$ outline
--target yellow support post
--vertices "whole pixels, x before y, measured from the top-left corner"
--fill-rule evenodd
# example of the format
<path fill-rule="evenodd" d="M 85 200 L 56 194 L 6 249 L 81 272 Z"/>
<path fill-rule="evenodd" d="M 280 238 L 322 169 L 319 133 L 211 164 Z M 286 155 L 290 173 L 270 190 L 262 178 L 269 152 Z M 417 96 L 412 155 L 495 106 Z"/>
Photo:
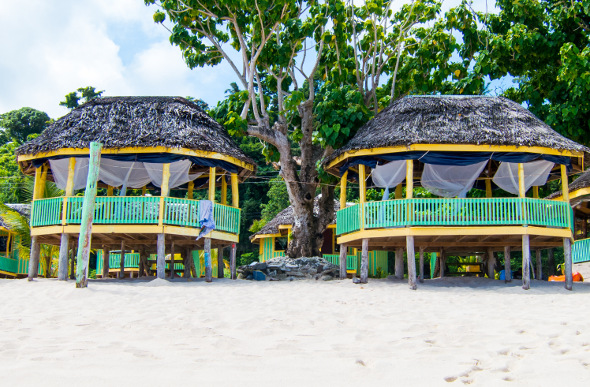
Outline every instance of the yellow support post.
<path fill-rule="evenodd" d="M 401 183 L 396 186 L 395 195 L 395 199 L 402 199 L 403 197 L 403 188 L 402 183 Z"/>
<path fill-rule="evenodd" d="M 39 179 L 37 179 L 37 174 L 36 176 L 36 180 L 35 184 L 37 192 L 34 196 L 36 199 L 40 199 L 44 197 L 45 189 L 46 178 L 48 170 L 48 166 L 47 164 L 43 164 L 40 168 L 41 168 Z"/>
<path fill-rule="evenodd" d="M 210 167 L 209 170 L 209 186 L 208 199 L 212 202 L 216 201 L 215 200 L 215 191 L 216 171 L 216 167 Z"/>
<path fill-rule="evenodd" d="M 227 182 L 226 177 L 227 176 L 223 175 L 221 177 L 222 182 L 221 189 L 221 204 L 226 205 L 227 203 Z"/>
<path fill-rule="evenodd" d="M 535 198 L 539 198 L 539 187 L 537 186 L 533 186 L 533 197 Z"/>
<path fill-rule="evenodd" d="M 344 209 L 346 206 L 346 191 L 347 183 L 348 169 L 347 172 L 346 170 L 341 178 L 340 187 L 340 209 Z"/>
<path fill-rule="evenodd" d="M 169 193 L 169 188 L 170 168 L 170 164 L 166 162 L 163 166 L 162 176 L 161 191 L 160 201 L 159 216 L 159 226 L 163 226 L 164 212 L 164 199 Z"/>
<path fill-rule="evenodd" d="M 406 174 L 406 199 L 412 199 L 413 195 L 413 160 L 407 160 L 406 163 L 407 163 Z"/>
<path fill-rule="evenodd" d="M 485 181 L 486 191 L 486 196 L 487 198 L 491 198 L 492 196 L 492 183 L 491 179 L 487 178 Z"/>
<path fill-rule="evenodd" d="M 364 230 L 365 226 L 364 217 L 364 210 L 366 199 L 366 176 L 365 167 L 362 163 L 359 166 L 359 187 L 360 217 L 361 215 L 360 224 L 360 230 Z"/>
<path fill-rule="evenodd" d="M 237 173 L 232 173 L 231 176 L 231 181 L 232 199 L 232 203 L 233 207 L 239 208 L 239 198 L 238 181 L 238 177 Z"/>
<path fill-rule="evenodd" d="M 76 157 L 70 157 L 69 160 L 68 170 L 68 174 L 66 186 L 64 194 L 63 203 L 62 221 L 62 225 L 66 225 L 67 209 L 67 197 L 73 196 L 74 186 L 74 177 L 76 161 Z"/>
<path fill-rule="evenodd" d="M 39 186 L 41 181 L 42 167 L 42 166 L 35 168 L 35 176 L 33 192 L 33 200 L 35 200 L 39 199 Z"/>
<path fill-rule="evenodd" d="M 109 185 L 108 187 L 107 185 L 107 196 L 113 196 L 114 187 Z"/>
<path fill-rule="evenodd" d="M 188 189 L 187 198 L 189 199 L 193 199 L 194 195 L 194 181 L 190 181 L 188 184 Z"/>
<path fill-rule="evenodd" d="M 570 201 L 570 195 L 568 185 L 567 169 L 566 165 L 561 164 L 561 177 L 562 193 L 563 201 L 568 202 Z"/>
<path fill-rule="evenodd" d="M 145 196 L 147 192 L 147 187 L 144 185 L 142 188 L 142 196 Z"/>
<path fill-rule="evenodd" d="M 521 162 L 518 165 L 518 172 L 519 192 L 519 197 L 523 198 L 526 196 L 525 185 L 524 166 Z"/>

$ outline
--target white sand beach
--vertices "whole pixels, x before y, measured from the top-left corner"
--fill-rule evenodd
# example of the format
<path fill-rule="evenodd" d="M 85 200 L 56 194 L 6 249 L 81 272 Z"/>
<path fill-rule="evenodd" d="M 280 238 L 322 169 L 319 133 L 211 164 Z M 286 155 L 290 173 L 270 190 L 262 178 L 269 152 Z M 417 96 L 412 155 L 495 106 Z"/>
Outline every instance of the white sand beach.
<path fill-rule="evenodd" d="M 427 386 L 445 385 L 586 386 L 590 384 L 590 283 L 575 284 L 573 292 L 565 291 L 562 284 L 533 281 L 531 290 L 523 291 L 518 280 L 511 284 L 480 278 L 451 278 L 440 280 L 428 280 L 415 291 L 409 290 L 406 281 L 372 280 L 367 285 L 356 285 L 349 281 L 256 282 L 224 279 L 208 284 L 201 280 L 191 282 L 158 280 L 146 281 L 91 280 L 87 289 L 76 289 L 73 281 L 61 282 L 51 279 L 39 279 L 31 283 L 24 280 L 0 280 L 0 365 L 2 385 L 90 386 L 125 385 L 157 386 L 168 385 L 287 386 L 296 385 L 364 385 Z"/>

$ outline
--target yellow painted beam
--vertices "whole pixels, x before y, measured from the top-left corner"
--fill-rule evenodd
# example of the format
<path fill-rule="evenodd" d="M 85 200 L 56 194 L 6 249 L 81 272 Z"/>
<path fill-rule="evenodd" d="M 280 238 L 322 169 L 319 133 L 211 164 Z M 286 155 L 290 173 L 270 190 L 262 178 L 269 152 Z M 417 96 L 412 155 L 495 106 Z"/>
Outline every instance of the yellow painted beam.
<path fill-rule="evenodd" d="M 35 200 L 39 199 L 39 187 L 41 180 L 42 166 L 35 168 L 35 175 L 33 191 L 33 200 Z"/>
<path fill-rule="evenodd" d="M 569 185 L 567 175 L 567 169 L 566 165 L 561 164 L 561 177 L 562 193 L 563 201 L 568 202 L 570 201 L 569 189 L 568 186 Z"/>
<path fill-rule="evenodd" d="M 406 160 L 407 165 L 406 168 L 406 199 L 412 199 L 413 195 L 413 160 Z"/>
<path fill-rule="evenodd" d="M 402 183 L 401 183 L 396 186 L 395 195 L 395 199 L 402 199 L 403 197 L 403 187 Z"/>
<path fill-rule="evenodd" d="M 238 177 L 237 173 L 231 173 L 231 181 L 232 201 L 232 206 L 238 208 L 239 208 L 239 192 L 238 181 Z"/>
<path fill-rule="evenodd" d="M 147 187 L 144 185 L 142 188 L 142 196 L 146 196 L 147 191 Z"/>
<path fill-rule="evenodd" d="M 533 198 L 539 198 L 539 187 L 537 186 L 533 186 Z"/>
<path fill-rule="evenodd" d="M 521 198 L 526 196 L 525 183 L 524 167 L 523 163 L 519 163 L 518 166 L 518 177 L 519 197 L 521 197 Z"/>
<path fill-rule="evenodd" d="M 231 156 L 215 152 L 196 150 L 192 150 L 184 148 L 172 148 L 159 146 L 157 147 L 127 147 L 115 149 L 102 149 L 100 154 L 134 154 L 157 153 L 167 153 L 208 158 L 226 161 L 248 170 L 253 171 L 255 166 Z M 40 158 L 44 158 L 56 156 L 71 155 L 86 155 L 90 152 L 88 148 L 63 148 L 55 151 L 45 152 L 34 154 L 19 155 L 17 159 L 19 163 L 26 161 Z"/>
<path fill-rule="evenodd" d="M 365 165 L 361 164 L 359 166 L 359 201 L 361 205 L 365 203 L 366 201 L 366 174 Z"/>
<path fill-rule="evenodd" d="M 413 144 L 408 146 L 381 147 L 369 149 L 353 150 L 345 152 L 337 157 L 329 163 L 328 168 L 332 168 L 344 160 L 350 157 L 354 157 L 394 153 L 413 151 L 438 151 L 461 152 L 514 152 L 533 153 L 564 156 L 577 157 L 582 157 L 584 153 L 578 151 L 560 150 L 551 148 L 541 147 L 512 146 L 496 145 L 455 144 Z"/>
<path fill-rule="evenodd" d="M 344 209 L 346 206 L 346 193 L 347 181 L 348 171 L 345 171 L 342 177 L 341 176 L 340 187 L 340 209 Z"/>
<path fill-rule="evenodd" d="M 189 199 L 193 199 L 194 195 L 194 181 L 190 181 L 188 184 L 188 189 L 187 198 Z"/>
<path fill-rule="evenodd" d="M 76 162 L 76 158 L 74 157 L 70 157 L 69 159 L 68 170 L 68 174 L 66 186 L 65 191 L 65 196 L 72 196 L 74 191 L 74 177 Z"/>
<path fill-rule="evenodd" d="M 276 237 L 280 237 L 283 235 L 280 233 L 275 233 L 273 234 L 261 234 L 257 235 L 252 238 L 252 242 L 260 240 L 265 238 Z"/>
<path fill-rule="evenodd" d="M 107 196 L 113 196 L 114 194 L 114 187 L 109 185 L 107 187 Z"/>
<path fill-rule="evenodd" d="M 215 202 L 215 191 L 216 171 L 216 167 L 210 167 L 209 170 L 209 179 L 208 196 L 208 200 Z"/>
<path fill-rule="evenodd" d="M 491 179 L 487 179 L 485 180 L 486 190 L 486 196 L 487 198 L 491 198 L 493 196 L 492 193 L 492 184 Z"/>
<path fill-rule="evenodd" d="M 569 198 L 570 200 L 586 195 L 590 195 L 590 187 L 585 187 L 587 188 L 582 188 L 577 190 L 571 191 L 569 194 L 570 197 Z M 554 199 L 555 200 L 563 200 L 563 195 L 560 196 Z"/>
<path fill-rule="evenodd" d="M 222 181 L 221 186 L 221 204 L 226 205 L 227 203 L 227 181 L 225 175 L 222 175 L 221 178 Z"/>

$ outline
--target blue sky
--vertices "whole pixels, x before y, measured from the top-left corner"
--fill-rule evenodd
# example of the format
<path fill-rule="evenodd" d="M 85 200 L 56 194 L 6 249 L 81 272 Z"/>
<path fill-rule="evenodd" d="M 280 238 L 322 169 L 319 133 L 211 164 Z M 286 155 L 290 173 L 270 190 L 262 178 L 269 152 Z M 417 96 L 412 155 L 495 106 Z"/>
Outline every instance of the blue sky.
<path fill-rule="evenodd" d="M 27 106 L 47 112 L 54 119 L 67 113 L 67 109 L 58 106 L 65 94 L 83 86 L 92 86 L 105 91 L 105 95 L 156 95 L 189 96 L 200 98 L 211 105 L 222 99 L 230 83 L 237 80 L 229 66 L 224 64 L 211 68 L 188 69 L 183 60 L 179 49 L 170 45 L 167 30 L 151 21 L 155 7 L 146 7 L 142 0 L 32 0 L 20 1 L 0 0 L 0 113 Z M 486 10 L 486 0 L 475 0 L 474 8 L 481 11 Z M 447 0 L 444 5 L 446 9 L 458 4 L 461 0 Z M 487 0 L 489 10 L 493 8 L 494 0 Z"/>

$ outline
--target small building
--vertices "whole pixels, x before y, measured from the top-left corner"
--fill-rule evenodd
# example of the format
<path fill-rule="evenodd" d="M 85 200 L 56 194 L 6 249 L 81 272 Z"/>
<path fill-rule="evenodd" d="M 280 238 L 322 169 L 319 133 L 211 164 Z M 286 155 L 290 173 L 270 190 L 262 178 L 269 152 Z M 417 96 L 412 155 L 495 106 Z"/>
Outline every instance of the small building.
<path fill-rule="evenodd" d="M 585 280 L 590 280 L 590 237 L 589 233 L 590 229 L 589 225 L 590 219 L 590 171 L 586 171 L 571 183 L 568 188 L 569 192 L 570 203 L 573 209 L 574 219 L 574 242 L 572 246 L 572 251 L 573 271 L 581 273 Z M 547 197 L 548 199 L 559 200 L 563 200 L 563 191 L 558 191 Z"/>
<path fill-rule="evenodd" d="M 192 250 L 231 247 L 235 257 L 235 245 L 239 239 L 240 215 L 238 185 L 255 171 L 255 162 L 245 155 L 223 127 L 192 102 L 180 97 L 110 97 L 91 100 L 53 123 L 37 137 L 17 149 L 18 163 L 24 174 L 35 176 L 35 186 L 31 212 L 32 251 L 40 243 L 60 245 L 59 278 L 65 279 L 70 243 L 76 245 L 80 231 L 83 198 L 75 193 L 85 188 L 89 169 L 89 146 L 92 141 L 102 144 L 100 167 L 97 184 L 102 190 L 96 198 L 92 231 L 92 248 L 105 250 L 102 268 L 104 278 L 109 274 L 109 250 L 136 251 L 140 254 L 138 275 L 146 274 L 150 254 L 157 254 L 157 277 L 164 278 L 166 271 L 165 255 L 181 254 L 188 266 Z M 44 182 L 50 180 L 66 192 L 63 197 L 43 198 Z M 125 275 L 124 260 L 120 261 L 121 276 Z M 208 225 L 207 233 L 201 226 L 204 220 Z M 169 275 L 174 278 L 176 270 L 168 270 Z M 187 266 L 183 274 L 191 274 Z M 228 186 L 232 192 L 228 201 Z M 207 236 L 196 240 L 202 233 Z"/>
<path fill-rule="evenodd" d="M 22 258 L 19 249 L 21 242 L 21 236 L 13 230 L 1 216 L 0 219 L 0 276 L 10 278 L 21 278 L 26 276 L 28 271 L 28 265 L 29 259 Z M 30 212 L 30 205 L 26 204 L 7 204 L 5 205 L 15 211 L 25 218 L 29 218 Z M 42 275 L 45 271 L 44 262 L 41 262 L 37 275 Z"/>
<path fill-rule="evenodd" d="M 338 244 L 362 249 L 361 282 L 366 281 L 369 249 L 406 249 L 408 257 L 415 257 L 415 248 L 419 250 L 421 280 L 424 252 L 437 253 L 443 268 L 446 255 L 485 255 L 488 277 L 494 278 L 495 252 L 502 252 L 509 258 L 511 250 L 521 250 L 523 254 L 523 288 L 528 289 L 530 285 L 530 249 L 550 248 L 564 245 L 567 261 L 571 263 L 572 219 L 568 196 L 559 201 L 538 198 L 538 187 L 543 186 L 551 179 L 560 179 L 566 188 L 569 175 L 583 171 L 583 156 L 589 149 L 559 134 L 520 105 L 503 97 L 463 96 L 407 96 L 395 101 L 362 127 L 348 143 L 324 160 L 324 167 L 332 174 L 340 178 L 343 208 L 338 211 L 336 232 Z M 346 187 L 348 182 L 357 182 L 360 188 L 360 203 L 346 207 Z M 382 200 L 366 202 L 367 184 L 386 189 Z M 408 276 L 411 288 L 416 288 L 416 271 L 414 258 L 408 261 Z M 414 187 L 420 185 L 435 197 L 414 197 Z M 485 198 L 467 195 L 475 185 L 485 190 Z M 505 271 L 510 281 L 510 259 L 505 259 Z M 395 198 L 390 200 L 390 189 Z M 571 280 L 565 286 L 571 289 Z"/>
<path fill-rule="evenodd" d="M 290 206 L 280 212 L 259 231 L 250 236 L 251 243 L 259 244 L 259 261 L 264 262 L 279 256 L 284 256 L 289 243 L 294 221 L 293 212 L 293 206 Z M 336 222 L 334 218 L 323 233 L 323 241 L 321 249 L 321 254 L 323 258 L 336 265 L 340 265 L 340 247 L 336 242 Z M 388 256 L 386 251 L 369 251 L 369 275 L 374 276 L 388 273 Z M 347 249 L 346 255 L 347 265 L 346 263 L 347 274 L 358 274 L 361 253 L 357 248 L 351 247 Z M 340 208 L 340 203 L 334 201 L 335 211 Z"/>

